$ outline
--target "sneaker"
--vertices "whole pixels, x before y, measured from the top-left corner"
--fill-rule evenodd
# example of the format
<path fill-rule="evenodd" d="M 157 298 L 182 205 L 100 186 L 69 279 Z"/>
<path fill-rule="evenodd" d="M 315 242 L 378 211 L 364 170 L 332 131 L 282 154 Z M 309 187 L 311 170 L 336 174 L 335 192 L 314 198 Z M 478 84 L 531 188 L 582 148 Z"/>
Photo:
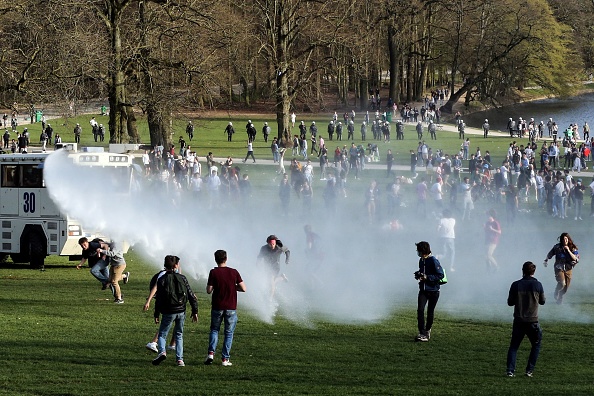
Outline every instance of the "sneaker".
<path fill-rule="evenodd" d="M 429 339 L 430 341 L 431 333 L 431 328 L 430 330 L 426 330 L 424 334 L 428 341 Z"/>
<path fill-rule="evenodd" d="M 508 372 L 506 373 L 507 377 L 513 377 L 515 376 L 513 372 Z"/>
<path fill-rule="evenodd" d="M 165 348 L 168 350 L 176 350 L 176 346 L 174 345 L 169 345 Z"/>
<path fill-rule="evenodd" d="M 205 365 L 211 365 L 214 359 L 214 353 L 209 353 L 207 356 L 206 360 L 204 362 Z"/>
<path fill-rule="evenodd" d="M 575 217 L 574 220 L 578 220 L 578 217 Z"/>
<path fill-rule="evenodd" d="M 177 362 L 177 366 L 182 367 L 186 366 L 185 365 L 184 361 L 182 360 L 178 360 Z"/>
<path fill-rule="evenodd" d="M 415 337 L 415 341 L 419 341 L 424 342 L 428 341 L 427 337 L 424 334 L 420 333 Z"/>
<path fill-rule="evenodd" d="M 524 374 L 528 377 L 533 377 L 533 373 L 532 371 L 528 371 Z"/>
<path fill-rule="evenodd" d="M 283 273 L 284 274 L 281 274 L 282 279 L 286 282 L 288 282 L 288 280 L 287 276 Z"/>
<path fill-rule="evenodd" d="M 158 353 L 157 343 L 155 342 L 150 342 L 146 344 L 146 347 L 147 349 L 156 353 Z"/>
<path fill-rule="evenodd" d="M 116 304 L 123 304 L 124 302 L 124 300 L 122 299 L 115 299 L 114 302 Z"/>
<path fill-rule="evenodd" d="M 107 283 L 103 283 L 102 286 L 101 290 L 106 290 L 109 284 Z"/>
<path fill-rule="evenodd" d="M 126 272 L 125 274 L 125 278 L 123 280 L 124 284 L 127 284 L 129 282 L 130 272 Z"/>
<path fill-rule="evenodd" d="M 166 355 L 163 351 L 163 353 L 160 353 L 154 360 L 153 358 L 152 364 L 156 366 L 157 365 L 158 365 L 163 361 L 166 359 Z"/>
<path fill-rule="evenodd" d="M 228 360 L 230 359 L 223 359 L 222 362 L 222 366 L 232 366 L 232 363 Z"/>

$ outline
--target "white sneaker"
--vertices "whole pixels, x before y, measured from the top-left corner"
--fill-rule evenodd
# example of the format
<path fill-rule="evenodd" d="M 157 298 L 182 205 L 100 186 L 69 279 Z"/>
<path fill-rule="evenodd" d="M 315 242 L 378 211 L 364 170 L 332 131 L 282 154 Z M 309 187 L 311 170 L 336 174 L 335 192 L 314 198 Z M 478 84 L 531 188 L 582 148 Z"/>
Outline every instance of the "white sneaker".
<path fill-rule="evenodd" d="M 176 350 L 176 346 L 174 345 L 169 345 L 165 348 L 168 350 Z"/>
<path fill-rule="evenodd" d="M 223 359 L 222 362 L 222 366 L 232 366 L 232 363 L 227 359 Z"/>
<path fill-rule="evenodd" d="M 146 347 L 147 349 L 156 353 L 158 353 L 157 343 L 155 342 L 150 342 L 146 344 Z"/>

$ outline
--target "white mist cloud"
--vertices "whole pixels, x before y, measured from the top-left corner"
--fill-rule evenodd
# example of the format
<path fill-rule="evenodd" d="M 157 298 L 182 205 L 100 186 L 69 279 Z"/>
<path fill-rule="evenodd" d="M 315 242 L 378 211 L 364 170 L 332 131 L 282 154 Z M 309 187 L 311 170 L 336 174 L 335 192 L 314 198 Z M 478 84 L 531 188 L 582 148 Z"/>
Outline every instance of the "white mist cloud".
<path fill-rule="evenodd" d="M 376 322 L 404 307 L 416 306 L 417 284 L 412 277 L 418 263 L 414 243 L 423 240 L 429 241 L 435 254 L 441 254 L 441 244 L 436 234 L 437 220 L 433 218 L 422 220 L 416 217 L 414 208 L 404 209 L 400 216 L 404 230 L 392 232 L 369 226 L 364 216 L 319 212 L 319 216 L 307 217 L 301 214 L 301 202 L 293 199 L 294 213 L 284 218 L 279 208 L 277 195 L 261 195 L 254 189 L 250 203 L 228 202 L 220 209 L 208 210 L 208 199 L 167 192 L 162 182 L 155 182 L 128 196 L 117 195 L 112 187 L 126 181 L 107 179 L 99 169 L 72 166 L 65 153 L 57 152 L 47 158 L 44 170 L 46 183 L 52 198 L 62 210 L 91 229 L 100 229 L 115 240 L 125 240 L 136 246 L 156 271 L 162 267 L 163 257 L 169 253 L 181 257 L 184 275 L 204 283 L 210 269 L 215 266 L 213 254 L 216 249 L 226 249 L 229 258 L 228 265 L 239 270 L 249 291 L 239 294 L 239 305 L 261 320 L 272 323 L 277 311 L 288 319 L 307 327 L 317 318 L 343 323 Z M 543 317 L 590 322 L 590 318 L 565 306 L 548 309 L 553 303 L 554 278 L 552 268 L 544 269 L 540 264 L 560 231 L 542 238 L 526 223 L 514 232 L 502 221 L 504 236 L 496 254 L 501 269 L 495 274 L 486 273 L 482 225 L 485 220 L 479 212 L 474 219 L 464 224 L 458 219 L 456 247 L 456 272 L 448 272 L 449 283 L 443 287 L 437 311 L 477 319 L 511 319 L 513 310 L 505 305 L 510 283 L 521 277 L 521 264 L 528 259 L 538 264 L 537 277 L 543 282 L 548 299 L 547 309 L 540 309 Z M 270 300 L 269 281 L 263 268 L 256 265 L 257 254 L 269 234 L 276 234 L 291 251 L 291 263 L 287 266 L 281 257 L 281 269 L 290 281 L 278 283 L 275 301 Z M 304 225 L 309 223 L 320 237 L 325 256 L 321 263 L 310 263 L 306 261 Z M 577 295 L 587 290 L 578 279 L 568 293 Z M 526 228 L 530 230 L 526 245 L 518 244 L 519 238 L 525 238 Z M 579 274 L 586 266 L 576 268 L 577 275 L 592 280 L 590 275 Z M 319 194 L 315 199 L 322 206 Z"/>

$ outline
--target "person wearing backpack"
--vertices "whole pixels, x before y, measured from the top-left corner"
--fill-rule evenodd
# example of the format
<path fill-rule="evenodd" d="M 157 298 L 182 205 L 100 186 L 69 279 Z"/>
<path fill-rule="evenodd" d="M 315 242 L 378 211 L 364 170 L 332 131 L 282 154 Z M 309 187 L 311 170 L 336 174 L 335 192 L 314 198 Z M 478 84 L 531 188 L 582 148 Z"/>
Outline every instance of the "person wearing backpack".
<path fill-rule="evenodd" d="M 164 260 L 164 265 L 166 273 L 157 280 L 156 301 L 154 315 L 155 324 L 160 324 L 157 344 L 159 353 L 156 358 L 152 360 L 152 365 L 159 365 L 162 361 L 166 359 L 166 338 L 172 325 L 175 321 L 174 329 L 176 342 L 176 360 L 178 366 L 185 366 L 183 359 L 183 331 L 186 314 L 185 313 L 188 299 L 192 309 L 191 317 L 193 322 L 197 322 L 198 318 L 198 308 L 197 299 L 190 286 L 185 276 L 179 273 L 179 258 L 176 256 L 167 255 Z"/>
<path fill-rule="evenodd" d="M 157 289 L 157 281 L 168 272 L 164 269 L 162 269 L 151 278 L 149 285 L 149 295 L 143 308 L 144 311 L 148 311 L 150 307 L 150 302 L 155 296 Z M 158 329 L 151 341 L 145 345 L 147 349 L 156 353 L 159 352 L 157 344 L 159 333 Z M 175 350 L 175 334 L 173 334 L 170 341 L 169 345 L 167 347 L 168 350 Z M 175 260 L 179 262 L 179 257 L 173 256 Z"/>
<path fill-rule="evenodd" d="M 434 311 L 438 301 L 440 292 L 440 286 L 445 280 L 445 273 L 439 261 L 432 255 L 429 243 L 424 240 L 416 244 L 417 253 L 419 257 L 419 269 L 414 274 L 415 278 L 419 283 L 417 318 L 419 334 L 416 336 L 415 341 L 426 342 L 430 340 L 431 330 L 434 318 Z M 425 322 L 425 308 L 427 305 L 427 316 Z"/>
<path fill-rule="evenodd" d="M 231 366 L 230 357 L 230 352 L 233 340 L 233 336 L 237 321 L 237 292 L 246 292 L 246 287 L 239 273 L 236 269 L 227 266 L 227 252 L 223 250 L 217 250 L 214 254 L 214 256 L 217 267 L 210 270 L 206 288 L 206 292 L 212 295 L 211 322 L 210 327 L 208 354 L 204 364 L 208 365 L 212 364 L 217 345 L 221 322 L 224 320 L 225 327 L 223 348 L 221 352 L 222 356 L 222 366 Z"/>

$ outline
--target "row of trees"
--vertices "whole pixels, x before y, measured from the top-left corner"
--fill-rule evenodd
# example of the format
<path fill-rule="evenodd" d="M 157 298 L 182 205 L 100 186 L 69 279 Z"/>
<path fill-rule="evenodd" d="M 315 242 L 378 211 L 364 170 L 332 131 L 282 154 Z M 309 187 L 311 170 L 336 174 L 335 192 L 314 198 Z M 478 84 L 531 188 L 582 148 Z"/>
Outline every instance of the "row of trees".
<path fill-rule="evenodd" d="M 1 31 L 0 96 L 4 103 L 70 103 L 108 96 L 110 111 L 109 128 L 110 142 L 139 141 L 134 110 L 140 108 L 146 114 L 151 134 L 151 143 L 168 142 L 172 119 L 177 113 L 192 109 L 240 102 L 247 107 L 255 100 L 265 99 L 273 102 L 276 110 L 279 137 L 286 138 L 291 108 L 324 109 L 330 92 L 338 103 L 363 109 L 367 107 L 368 91 L 380 87 L 384 75 L 389 78 L 389 95 L 397 102 L 420 100 L 431 87 L 449 87 L 450 97 L 443 109 L 447 113 L 458 100 L 497 103 L 528 84 L 541 86 L 555 95 L 569 94 L 575 81 L 592 63 L 592 28 L 593 2 L 569 0 L 563 2 L 583 6 L 581 13 L 568 15 L 557 0 L 284 0 L 223 0 L 216 2 L 201 0 L 72 0 L 61 2 L 45 0 L 13 0 L 0 10 Z M 233 92 L 238 83 L 241 95 Z M 354 95 L 358 102 L 348 103 Z"/>

